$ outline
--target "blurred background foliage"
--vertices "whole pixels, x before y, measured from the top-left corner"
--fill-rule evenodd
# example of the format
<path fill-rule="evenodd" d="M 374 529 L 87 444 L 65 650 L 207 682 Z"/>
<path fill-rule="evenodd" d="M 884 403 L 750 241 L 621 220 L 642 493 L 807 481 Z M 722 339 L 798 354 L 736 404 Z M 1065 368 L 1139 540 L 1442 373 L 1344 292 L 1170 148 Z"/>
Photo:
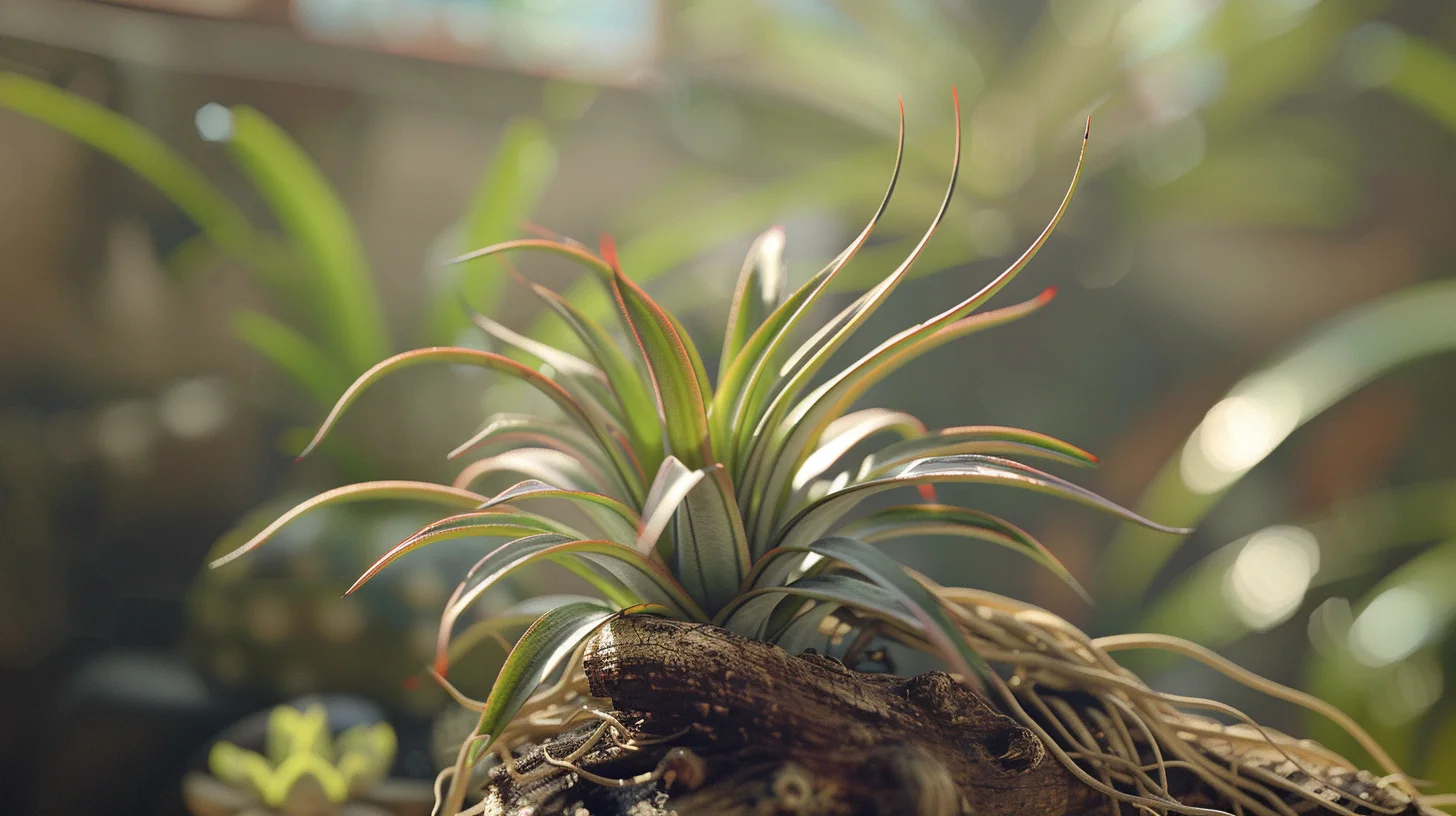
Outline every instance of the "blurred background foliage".
<path fill-rule="evenodd" d="M 1103 457 L 1092 485 L 1161 521 L 1198 527 L 1186 541 L 1149 538 L 1077 511 L 995 494 L 984 499 L 1040 536 L 1093 591 L 1095 608 L 999 552 L 952 556 L 934 540 L 908 544 L 910 561 L 934 575 L 1030 598 L 1096 633 L 1141 629 L 1190 636 L 1267 675 L 1329 697 L 1374 730 L 1416 774 L 1456 788 L 1456 648 L 1456 364 L 1456 243 L 1456 8 L 1436 0 L 1050 0 L 1015 4 L 937 0 L 372 0 L 366 4 L 319 0 L 11 0 L 0 12 L 0 600 L 0 811 L 177 812 L 176 781 L 188 759 L 229 718 L 301 692 L 345 690 L 385 703 L 400 726 L 403 773 L 430 771 L 419 733 L 444 701 L 418 674 L 454 565 L 472 560 L 468 543 L 414 561 L 347 602 L 338 595 L 366 562 L 411 528 L 413 508 L 359 506 L 297 527 L 244 569 L 206 573 L 205 556 L 304 495 L 361 478 L 452 479 L 444 455 L 490 413 L 521 408 L 532 396 L 472 374 L 414 372 L 365 401 L 324 455 L 294 466 L 291 456 L 346 382 L 386 353 L 428 343 L 486 344 L 465 321 L 461 300 L 539 338 L 561 333 L 491 260 L 449 267 L 450 256 L 542 227 L 585 239 L 616 234 L 624 268 L 683 314 L 708 354 L 744 249 L 770 223 L 787 226 L 790 274 L 801 280 L 839 250 L 877 203 L 893 157 L 897 95 L 907 114 L 906 170 L 882 229 L 845 276 L 858 284 L 883 274 L 932 215 L 949 169 L 954 86 L 967 137 L 956 202 L 909 283 L 863 333 L 865 345 L 986 279 L 1039 231 L 1066 186 L 1086 116 L 1093 116 L 1087 178 L 1056 236 L 1008 299 L 1059 284 L 1062 298 L 1037 318 L 920 359 L 872 398 L 938 425 L 1008 423 L 1060 436 Z M 1176 661 L 1137 666 L 1167 689 L 1225 698 L 1278 727 L 1353 745 Z M 522 256 L 521 271 L 602 309 L 564 262 Z M 465 685 L 489 683 L 488 657 Z"/>

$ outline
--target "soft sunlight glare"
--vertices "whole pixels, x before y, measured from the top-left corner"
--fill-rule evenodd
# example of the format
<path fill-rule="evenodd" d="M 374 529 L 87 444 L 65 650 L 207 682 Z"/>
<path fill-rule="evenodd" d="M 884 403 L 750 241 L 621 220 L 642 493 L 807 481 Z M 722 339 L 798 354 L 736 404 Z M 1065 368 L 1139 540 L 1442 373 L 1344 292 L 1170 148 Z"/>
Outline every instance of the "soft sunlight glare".
<path fill-rule="evenodd" d="M 1297 425 L 1301 417 L 1302 404 L 1297 391 L 1288 387 L 1278 387 L 1280 383 L 1268 383 L 1240 394 L 1231 395 L 1213 406 L 1191 436 L 1180 460 L 1180 474 L 1186 486 L 1195 493 L 1207 495 L 1223 490 L 1261 461 L 1280 444 Z"/>
<path fill-rule="evenodd" d="M 195 115 L 194 123 L 199 135 L 204 141 L 213 142 L 222 142 L 230 140 L 233 136 L 234 130 L 233 114 L 227 107 L 217 103 L 208 103 L 200 108 Z"/>
<path fill-rule="evenodd" d="M 1288 620 L 1301 605 L 1312 580 L 1319 568 L 1320 552 L 1317 540 L 1307 530 L 1292 526 L 1275 526 L 1259 531 L 1248 538 L 1225 577 L 1222 588 L 1224 598 L 1234 613 L 1254 631 L 1263 631 Z"/>
<path fill-rule="evenodd" d="M 1396 586 L 1380 594 L 1358 615 L 1349 631 L 1348 644 L 1351 652 L 1357 661 L 1372 668 L 1391 664 L 1408 657 L 1420 648 L 1432 631 L 1433 608 L 1429 599 L 1420 590 L 1407 586 Z"/>

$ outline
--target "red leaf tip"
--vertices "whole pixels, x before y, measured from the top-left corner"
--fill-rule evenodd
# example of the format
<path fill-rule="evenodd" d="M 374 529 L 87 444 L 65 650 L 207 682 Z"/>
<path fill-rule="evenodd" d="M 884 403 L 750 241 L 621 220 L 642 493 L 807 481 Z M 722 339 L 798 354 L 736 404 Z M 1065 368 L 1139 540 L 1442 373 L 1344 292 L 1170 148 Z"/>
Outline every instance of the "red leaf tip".
<path fill-rule="evenodd" d="M 1057 296 L 1059 289 L 1057 286 L 1053 285 L 1054 286 L 1049 286 L 1038 295 L 1036 299 L 1043 304 L 1052 300 Z"/>
<path fill-rule="evenodd" d="M 621 270 L 618 260 L 617 252 L 614 239 L 609 233 L 602 233 L 599 238 L 600 251 L 603 259 L 616 273 L 621 274 Z"/>

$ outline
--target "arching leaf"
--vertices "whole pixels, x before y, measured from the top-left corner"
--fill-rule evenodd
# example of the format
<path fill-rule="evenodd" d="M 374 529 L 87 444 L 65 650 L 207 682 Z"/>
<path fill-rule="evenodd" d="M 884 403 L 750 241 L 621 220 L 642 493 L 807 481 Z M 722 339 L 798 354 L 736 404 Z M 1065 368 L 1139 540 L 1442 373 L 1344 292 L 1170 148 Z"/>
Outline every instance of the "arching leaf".
<path fill-rule="evenodd" d="M 907 413 L 880 408 L 872 408 L 851 413 L 827 425 L 818 446 L 795 473 L 791 486 L 795 490 L 801 489 L 826 471 L 857 445 L 874 435 L 885 432 L 895 432 L 905 441 L 913 441 L 926 433 L 926 426 L 918 419 Z"/>
<path fill-rule="evenodd" d="M 455 515 L 427 525 L 391 548 L 373 563 L 366 570 L 344 594 L 350 595 L 403 555 L 437 542 L 462 538 L 521 537 L 539 534 L 556 534 L 568 539 L 582 537 L 568 526 L 534 514 L 495 510 Z"/>
<path fill-rule="evenodd" d="M 526 382 L 555 402 L 567 415 L 592 434 L 598 444 L 615 465 L 624 482 L 639 496 L 642 489 L 641 477 L 624 446 L 624 442 L 587 413 L 580 404 L 558 385 L 540 373 L 504 356 L 472 349 L 453 347 L 436 347 L 401 353 L 378 363 L 358 378 L 340 398 L 300 457 L 306 456 L 324 439 L 346 409 L 370 386 L 391 373 L 421 364 L 436 363 L 467 365 L 499 372 Z"/>
<path fill-rule="evenodd" d="M 751 246 L 739 276 L 731 302 L 719 366 L 719 381 L 724 379 L 732 363 L 751 335 L 782 302 L 787 293 L 787 272 L 783 260 L 785 233 L 781 226 L 775 226 L 760 235 Z"/>
<path fill-rule="evenodd" d="M 582 342 L 605 374 L 611 387 L 618 399 L 624 418 L 626 430 L 644 468 L 657 468 L 663 454 L 663 432 L 654 397 L 633 363 L 622 351 L 602 326 L 556 292 L 516 276 L 526 286 L 553 311 Z"/>
<path fill-rule="evenodd" d="M 1046 493 L 1087 505 L 1124 519 L 1170 534 L 1184 534 L 1183 530 L 1165 526 L 1144 518 L 1086 489 L 1031 467 L 1008 460 L 978 455 L 959 455 L 918 461 L 897 476 L 851 485 L 806 507 L 784 525 L 775 536 L 776 546 L 791 549 L 801 549 L 818 539 L 861 502 L 873 495 L 900 487 L 940 483 L 981 483 L 1014 486 Z"/>
<path fill-rule="evenodd" d="M 668 314 L 639 287 L 619 271 L 614 271 L 613 292 L 646 361 L 662 415 L 672 454 L 689 467 L 700 468 L 708 464 L 712 458 L 704 397 L 695 367 L 694 355 L 689 348 L 690 341 L 678 328 Z M 610 244 L 606 244 L 604 253 L 610 255 Z"/>
<path fill-rule="evenodd" d="M 544 615 L 525 632 L 507 657 L 494 684 L 474 733 L 489 736 L 470 751 L 472 762 L 488 749 L 506 725 L 545 678 L 551 675 L 575 650 L 581 643 L 609 620 L 615 613 L 607 606 L 586 602 L 575 602 L 554 609 Z"/>
<path fill-rule="evenodd" d="M 480 504 L 477 509 L 484 510 L 509 502 L 525 499 L 548 498 L 564 499 L 578 505 L 600 524 L 614 541 L 629 545 L 635 542 L 639 518 L 631 508 L 610 497 L 591 492 L 559 488 L 537 480 L 527 480 L 516 484 Z"/>
<path fill-rule="evenodd" d="M 952 536 L 965 537 L 996 544 L 1027 556 L 1054 573 L 1090 603 L 1091 597 L 1054 554 L 1023 529 L 991 514 L 976 510 L 940 504 L 923 504 L 890 507 L 847 525 L 841 531 L 842 536 L 873 543 L 919 536 Z"/>
<path fill-rule="evenodd" d="M 998 426 L 965 426 L 938 430 L 923 436 L 894 443 L 865 458 L 857 474 L 856 479 L 875 478 L 886 475 L 894 469 L 922 458 L 971 453 L 1004 456 L 1016 454 L 1028 455 L 1081 466 L 1096 465 L 1099 460 L 1093 454 L 1050 436 L 1021 429 Z"/>
<path fill-rule="evenodd" d="M 649 489 L 647 498 L 644 504 L 636 544 L 638 551 L 648 555 L 652 551 L 688 493 L 704 476 L 703 470 L 691 470 L 674 457 L 668 456 L 663 462 Z"/>
<path fill-rule="evenodd" d="M 266 541 L 287 524 L 305 514 L 322 507 L 367 500 L 397 500 L 418 501 L 462 509 L 478 506 L 486 497 L 464 489 L 423 482 L 394 480 L 362 483 L 336 488 L 308 499 L 283 515 L 240 547 L 212 561 L 210 566 L 215 569 L 251 551 Z"/>

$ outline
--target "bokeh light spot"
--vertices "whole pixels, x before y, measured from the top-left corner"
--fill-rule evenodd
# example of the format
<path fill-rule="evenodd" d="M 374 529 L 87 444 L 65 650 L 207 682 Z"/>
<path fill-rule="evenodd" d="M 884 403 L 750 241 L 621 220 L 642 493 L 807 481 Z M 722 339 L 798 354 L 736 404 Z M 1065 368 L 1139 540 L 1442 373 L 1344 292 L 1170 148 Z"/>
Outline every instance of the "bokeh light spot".
<path fill-rule="evenodd" d="M 1291 526 L 1275 526 L 1259 531 L 1248 538 L 1225 577 L 1222 589 L 1224 598 L 1236 615 L 1254 631 L 1263 631 L 1288 620 L 1301 605 L 1312 580 L 1319 570 L 1320 554 L 1318 543 L 1312 534 L 1303 528 Z"/>

